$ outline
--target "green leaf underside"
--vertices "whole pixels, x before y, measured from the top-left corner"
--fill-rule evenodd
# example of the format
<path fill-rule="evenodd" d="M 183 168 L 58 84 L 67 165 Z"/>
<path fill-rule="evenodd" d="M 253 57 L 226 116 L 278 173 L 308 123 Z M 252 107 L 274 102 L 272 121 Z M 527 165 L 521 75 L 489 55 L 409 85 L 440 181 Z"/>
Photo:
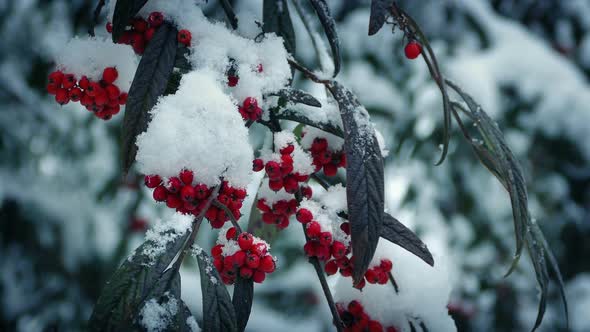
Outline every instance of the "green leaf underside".
<path fill-rule="evenodd" d="M 324 29 L 327 38 L 331 48 L 334 65 L 334 71 L 333 75 L 334 77 L 339 73 L 341 65 L 341 58 L 339 46 L 339 40 L 336 28 L 335 21 L 331 15 L 329 8 L 325 0 L 309 0 L 316 13 Z"/>
<path fill-rule="evenodd" d="M 116 0 L 115 9 L 113 15 L 113 23 L 112 38 L 113 42 L 117 42 L 121 36 L 122 36 L 130 22 L 130 20 L 134 18 L 147 1 L 148 0 Z"/>
<path fill-rule="evenodd" d="M 248 321 L 250 314 L 252 306 L 253 300 L 253 283 L 252 279 L 244 279 L 238 275 L 234 287 L 232 302 L 236 314 L 237 324 L 238 331 L 244 331 Z"/>
<path fill-rule="evenodd" d="M 282 37 L 284 41 L 285 48 L 289 53 L 294 54 L 296 49 L 295 31 L 291 20 L 287 2 L 286 0 L 264 0 L 263 5 L 263 31 L 266 33 L 273 32 Z"/>
<path fill-rule="evenodd" d="M 146 131 L 150 118 L 150 111 L 156 103 L 158 98 L 165 93 L 174 66 L 177 47 L 177 29 L 166 23 L 159 27 L 146 49 L 141 59 L 129 91 L 123 123 L 122 136 L 123 170 L 127 172 L 133 163 L 137 152 L 136 139 L 138 135 Z"/>
<path fill-rule="evenodd" d="M 457 110 L 465 113 L 473 121 L 481 140 L 472 139 L 470 134 L 461 124 L 460 127 L 483 165 L 500 181 L 509 194 L 512 206 L 516 243 L 516 250 L 513 261 L 506 275 L 507 276 L 513 271 L 517 264 L 525 244 L 534 266 L 537 281 L 541 290 L 541 295 L 537 317 L 532 332 L 540 326 L 545 312 L 549 278 L 549 268 L 555 273 L 562 299 L 567 320 L 568 313 L 567 302 L 565 297 L 563 281 L 556 261 L 538 225 L 531 217 L 528 210 L 528 196 L 523 172 L 516 158 L 506 143 L 502 133 L 496 124 L 472 98 L 451 81 L 446 80 L 446 84 L 458 93 L 467 105 L 467 109 L 457 102 L 451 103 L 457 119 Z"/>
<path fill-rule="evenodd" d="M 137 316 L 146 300 L 160 296 L 167 291 L 177 294 L 180 300 L 180 277 L 177 270 L 170 269 L 166 272 L 166 269 L 174 259 L 183 246 L 189 234 L 188 230 L 185 234 L 178 236 L 166 244 L 165 248 L 159 256 L 153 257 L 145 253 L 158 244 L 151 240 L 144 242 L 131 257 L 123 262 L 104 287 L 92 313 L 88 324 L 91 331 L 118 331 L 129 330 L 136 321 Z"/>
<path fill-rule="evenodd" d="M 368 35 L 373 35 L 377 33 L 381 29 L 390 13 L 391 5 L 392 7 L 393 0 L 372 0 L 371 3 L 369 24 Z"/>
<path fill-rule="evenodd" d="M 353 271 L 353 278 L 356 284 L 362 279 L 375 252 L 381 232 L 383 220 L 384 194 L 384 182 L 383 161 L 374 130 L 366 112 L 352 92 L 335 81 L 327 86 L 338 103 L 344 128 L 345 152 L 347 157 L 346 176 L 347 203 L 349 220 L 351 225 L 351 234 L 352 250 L 355 260 Z"/>
<path fill-rule="evenodd" d="M 434 260 L 426 245 L 409 229 L 396 219 L 387 213 L 384 213 L 383 226 L 381 229 L 381 237 L 403 248 L 409 252 L 415 255 L 431 266 L 434 266 Z"/>
<path fill-rule="evenodd" d="M 202 328 L 203 332 L 233 332 L 238 331 L 236 315 L 230 296 L 209 256 L 204 250 L 200 250 L 199 254 L 196 256 L 198 263 L 200 273 L 202 297 L 203 297 L 203 321 Z"/>

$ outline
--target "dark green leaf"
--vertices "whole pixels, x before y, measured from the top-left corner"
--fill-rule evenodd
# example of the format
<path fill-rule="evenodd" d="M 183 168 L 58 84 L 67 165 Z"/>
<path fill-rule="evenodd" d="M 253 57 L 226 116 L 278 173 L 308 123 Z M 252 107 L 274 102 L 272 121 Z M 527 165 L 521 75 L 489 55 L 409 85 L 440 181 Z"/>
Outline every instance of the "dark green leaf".
<path fill-rule="evenodd" d="M 375 252 L 381 232 L 383 220 L 384 194 L 384 182 L 383 161 L 373 126 L 369 119 L 368 114 L 351 91 L 334 81 L 328 87 L 338 104 L 340 111 L 344 128 L 344 146 L 347 160 L 346 173 L 346 182 L 348 214 L 351 225 L 351 234 L 352 250 L 355 260 L 353 271 L 353 278 L 356 284 L 362 279 Z"/>
<path fill-rule="evenodd" d="M 339 73 L 341 64 L 341 59 L 339 47 L 339 40 L 334 19 L 333 18 L 330 13 L 329 7 L 324 0 L 310 0 L 311 4 L 315 11 L 323 27 L 327 37 L 329 43 L 331 48 L 334 65 L 334 71 L 333 76 L 335 77 Z"/>
<path fill-rule="evenodd" d="M 341 128 L 331 123 L 324 123 L 313 121 L 304 115 L 292 110 L 287 109 L 277 114 L 276 118 L 281 119 L 293 121 L 323 130 L 324 131 L 340 137 L 345 137 Z"/>
<path fill-rule="evenodd" d="M 198 254 L 196 255 L 200 272 L 201 286 L 203 301 L 203 324 L 202 328 L 204 332 L 233 332 L 238 331 L 236 319 L 236 314 L 229 294 L 226 288 L 222 282 L 216 269 L 213 265 L 210 257 L 204 250 L 200 250 Z"/>
<path fill-rule="evenodd" d="M 174 290 L 175 285 L 179 282 L 179 276 L 176 275 L 178 271 L 172 269 L 165 271 L 181 249 L 190 232 L 178 234 L 170 231 L 160 234 L 160 237 L 172 237 L 172 240 L 166 243 L 164 248 L 154 240 L 148 240 L 136 249 L 135 253 L 120 266 L 104 287 L 94 309 L 89 321 L 89 327 L 91 331 L 115 331 L 129 330 L 146 300 L 160 295 L 169 290 Z M 156 252 L 162 252 L 156 258 L 149 254 L 155 248 L 163 249 Z"/>
<path fill-rule="evenodd" d="M 392 6 L 393 0 L 372 0 L 371 5 L 369 25 L 368 35 L 373 35 L 377 33 L 381 29 L 384 24 L 386 20 L 390 15 L 390 11 Z"/>
<path fill-rule="evenodd" d="M 231 26 L 234 30 L 238 28 L 238 20 L 237 16 L 234 11 L 231 4 L 228 0 L 220 0 L 221 4 L 226 15 L 229 21 Z"/>
<path fill-rule="evenodd" d="M 552 269 L 557 277 L 567 320 L 568 312 L 562 278 L 557 263 L 550 250 L 539 227 L 531 217 L 528 210 L 528 196 L 523 172 L 516 158 L 506 143 L 502 133 L 496 124 L 472 98 L 451 81 L 446 80 L 446 84 L 458 93 L 467 105 L 468 109 L 455 102 L 451 104 L 456 118 L 464 135 L 468 140 L 480 160 L 501 183 L 509 193 L 512 207 L 516 242 L 516 251 L 510 268 L 506 275 L 510 274 L 517 264 L 522 252 L 524 245 L 526 245 L 536 273 L 536 278 L 541 290 L 541 297 L 536 321 L 532 330 L 535 331 L 540 325 L 545 312 L 549 278 L 548 268 Z M 473 122 L 481 139 L 474 139 L 462 124 L 457 111 L 465 112 Z"/>
<path fill-rule="evenodd" d="M 285 99 L 290 102 L 295 103 L 303 104 L 314 107 L 322 107 L 321 103 L 314 97 L 306 92 L 298 89 L 291 88 L 287 88 L 278 91 L 275 95 Z"/>
<path fill-rule="evenodd" d="M 123 123 L 122 134 L 123 142 L 122 147 L 124 172 L 127 172 L 130 167 L 133 163 L 137 152 L 136 137 L 147 129 L 150 118 L 149 112 L 156 103 L 158 98 L 165 92 L 169 79 L 174 67 L 177 44 L 177 30 L 165 22 L 156 32 L 153 38 L 148 45 L 141 59 L 131 86 L 129 92 Z"/>
<path fill-rule="evenodd" d="M 239 276 L 237 276 L 233 294 L 232 302 L 236 313 L 238 331 L 244 331 L 248 321 L 250 314 L 252 306 L 253 298 L 253 283 L 252 279 L 245 279 Z"/>
<path fill-rule="evenodd" d="M 289 53 L 294 54 L 296 47 L 295 33 L 289 12 L 288 5 L 286 0 L 264 0 L 263 5 L 263 30 L 265 33 L 272 32 L 283 38 L 285 47 Z"/>
<path fill-rule="evenodd" d="M 124 32 L 127 26 L 130 25 L 130 21 L 134 18 L 147 1 L 148 0 L 117 0 L 114 11 L 113 18 L 112 26 L 113 24 L 112 37 L 113 42 L 117 42 Z"/>
<path fill-rule="evenodd" d="M 384 212 L 383 226 L 381 229 L 381 237 L 405 249 L 418 257 L 428 264 L 432 266 L 435 264 L 432 256 L 427 247 L 413 232 L 392 216 Z"/>

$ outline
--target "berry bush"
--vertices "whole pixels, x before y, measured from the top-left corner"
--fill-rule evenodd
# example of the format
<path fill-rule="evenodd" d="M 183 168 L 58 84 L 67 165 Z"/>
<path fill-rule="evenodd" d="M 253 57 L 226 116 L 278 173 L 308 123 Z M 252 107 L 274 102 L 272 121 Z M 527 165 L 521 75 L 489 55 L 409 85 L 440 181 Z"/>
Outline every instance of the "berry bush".
<path fill-rule="evenodd" d="M 143 244 L 119 267 L 103 289 L 88 323 L 91 330 L 194 330 L 197 323 L 180 294 L 180 268 L 187 255 L 196 259 L 200 270 L 203 310 L 199 327 L 206 331 L 243 331 L 247 325 L 253 301 L 254 283 L 263 283 L 281 269 L 281 261 L 270 253 L 270 244 L 280 240 L 280 232 L 298 235 L 302 241 L 297 254 L 305 255 L 317 273 L 336 331 L 373 331 L 445 330 L 452 323 L 445 305 L 436 306 L 433 320 L 427 309 L 386 306 L 405 289 L 395 280 L 404 274 L 404 266 L 393 258 L 396 245 L 416 256 L 427 269 L 436 264 L 433 255 L 417 235 L 385 211 L 384 160 L 387 154 L 383 139 L 355 94 L 337 80 L 341 65 L 339 43 L 335 22 L 325 1 L 311 0 L 309 7 L 297 7 L 300 19 L 306 20 L 313 12 L 323 27 L 330 50 L 329 62 L 322 59 L 320 68 L 314 71 L 294 58 L 295 39 L 286 1 L 263 1 L 263 19 L 254 38 L 240 35 L 237 17 L 228 1 L 221 2 L 230 26 L 215 22 L 190 1 L 109 1 L 106 29 L 113 41 L 96 38 L 77 38 L 70 41 L 57 61 L 57 69 L 48 76 L 47 90 L 61 106 L 75 101 L 105 121 L 123 110 L 122 129 L 123 172 L 140 172 L 154 201 L 175 213 L 171 220 L 149 231 Z M 422 58 L 441 94 L 444 124 L 442 151 L 438 164 L 446 159 L 452 121 L 458 124 L 460 131 L 475 154 L 508 191 L 514 215 L 516 250 L 512 270 L 525 247 L 529 251 L 542 293 L 535 329 L 542 323 L 549 271 L 560 274 L 540 230 L 528 212 L 526 186 L 521 168 L 497 126 L 466 91 L 445 78 L 428 41 L 417 22 L 394 2 L 374 1 L 368 21 L 370 36 L 385 27 L 403 36 L 406 60 Z M 326 93 L 321 98 L 292 86 L 295 73 Z M 208 251 L 197 246 L 197 233 L 218 232 L 217 241 Z M 249 137 L 251 131 L 265 132 L 263 147 L 255 149 Z M 134 218 L 129 229 L 142 231 L 146 224 Z M 466 128 L 467 120 L 476 124 L 474 131 Z M 225 286 L 233 285 L 232 296 Z"/>

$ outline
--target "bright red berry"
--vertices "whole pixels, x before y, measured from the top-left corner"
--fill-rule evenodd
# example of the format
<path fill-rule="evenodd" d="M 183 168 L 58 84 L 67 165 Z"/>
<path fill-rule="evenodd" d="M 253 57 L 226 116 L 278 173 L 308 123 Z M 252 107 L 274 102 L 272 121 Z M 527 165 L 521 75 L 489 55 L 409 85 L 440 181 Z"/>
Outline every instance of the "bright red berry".
<path fill-rule="evenodd" d="M 259 270 L 260 270 L 266 273 L 273 273 L 276 267 L 275 262 L 272 256 L 268 255 L 263 257 L 260 260 Z"/>
<path fill-rule="evenodd" d="M 211 254 L 213 257 L 217 257 L 222 255 L 223 249 L 222 250 L 223 246 L 222 244 L 218 244 L 211 248 Z"/>
<path fill-rule="evenodd" d="M 66 89 L 60 88 L 56 90 L 55 97 L 56 102 L 62 105 L 64 105 L 68 103 L 69 101 L 68 91 Z"/>
<path fill-rule="evenodd" d="M 160 26 L 164 21 L 164 17 L 162 13 L 160 12 L 153 12 L 149 15 L 148 20 L 148 22 L 151 27 L 156 28 Z"/>
<path fill-rule="evenodd" d="M 268 250 L 266 245 L 263 243 L 258 243 L 251 246 L 250 251 L 254 254 L 259 255 L 257 256 L 262 256 L 266 255 Z"/>
<path fill-rule="evenodd" d="M 258 172 L 265 168 L 263 160 L 259 158 L 253 160 L 253 170 L 254 172 Z"/>
<path fill-rule="evenodd" d="M 227 83 L 229 87 L 234 87 L 238 84 L 239 80 L 239 77 L 237 76 L 228 76 L 228 83 Z"/>
<path fill-rule="evenodd" d="M 324 174 L 329 177 L 335 176 L 337 173 L 337 166 L 333 164 L 329 163 L 323 166 Z"/>
<path fill-rule="evenodd" d="M 162 181 L 160 176 L 158 175 L 146 175 L 144 178 L 144 184 L 149 188 L 154 188 L 158 187 L 161 183 Z"/>
<path fill-rule="evenodd" d="M 181 198 L 186 202 L 192 202 L 195 198 L 195 193 L 194 188 L 190 185 L 185 185 L 181 190 Z"/>
<path fill-rule="evenodd" d="M 148 26 L 148 22 L 142 18 L 137 18 L 133 20 L 133 28 L 138 32 L 144 32 L 147 30 Z"/>
<path fill-rule="evenodd" d="M 284 155 L 287 154 L 287 155 L 292 153 L 293 152 L 295 147 L 294 146 L 293 144 L 289 144 L 281 149 L 280 148 L 280 153 Z"/>
<path fill-rule="evenodd" d="M 49 74 L 49 78 L 48 80 L 49 84 L 53 84 L 54 85 L 59 86 L 62 84 L 64 77 L 64 76 L 63 72 L 59 71 L 55 71 Z"/>
<path fill-rule="evenodd" d="M 76 83 L 76 79 L 74 75 L 72 74 L 65 74 L 63 78 L 62 84 L 64 88 L 69 89 L 73 87 Z"/>
<path fill-rule="evenodd" d="M 166 199 L 166 205 L 170 208 L 175 209 L 181 207 L 183 204 L 182 200 L 176 195 L 168 195 Z"/>
<path fill-rule="evenodd" d="M 197 184 L 195 187 L 195 193 L 197 199 L 202 200 L 208 197 L 209 195 L 209 188 L 204 184 Z"/>
<path fill-rule="evenodd" d="M 378 272 L 373 269 L 369 269 L 365 272 L 365 274 L 364 276 L 368 283 L 374 284 L 378 283 L 379 279 Z"/>
<path fill-rule="evenodd" d="M 74 87 L 68 92 L 68 96 L 70 100 L 76 102 L 80 100 L 82 96 L 82 91 L 78 88 Z"/>
<path fill-rule="evenodd" d="M 179 177 L 182 182 L 187 185 L 191 185 L 193 181 L 194 175 L 193 171 L 184 169 L 180 172 Z"/>
<path fill-rule="evenodd" d="M 324 138 L 315 138 L 311 146 L 310 150 L 317 153 L 321 152 L 327 149 L 328 145 L 328 143 L 326 139 Z"/>
<path fill-rule="evenodd" d="M 338 259 L 339 258 L 343 258 L 346 253 L 347 248 L 346 247 L 343 243 L 338 241 L 334 241 L 332 244 L 331 248 L 331 252 L 332 256 L 333 256 Z"/>
<path fill-rule="evenodd" d="M 114 100 L 116 100 L 118 104 L 118 99 L 118 98 L 120 94 L 120 91 L 118 87 L 114 85 L 110 84 L 112 85 L 108 85 L 105 89 L 109 99 Z"/>
<path fill-rule="evenodd" d="M 313 222 L 308 223 L 306 229 L 306 233 L 311 239 L 316 238 L 320 235 L 321 231 L 321 227 L 319 223 L 315 221 L 311 221 Z"/>
<path fill-rule="evenodd" d="M 183 185 L 181 181 L 178 177 L 172 177 L 168 180 L 167 189 L 172 193 L 176 193 L 180 191 L 182 189 Z"/>
<path fill-rule="evenodd" d="M 260 264 L 260 257 L 254 254 L 248 254 L 246 258 L 246 265 L 251 268 L 254 269 L 258 268 Z"/>
<path fill-rule="evenodd" d="M 119 96 L 119 104 L 121 105 L 125 105 L 127 101 L 128 94 L 126 93 L 121 93 Z"/>
<path fill-rule="evenodd" d="M 257 205 L 256 205 L 259 210 L 263 212 L 270 212 L 271 210 L 271 209 L 266 203 L 265 199 L 260 199 L 257 201 Z"/>
<path fill-rule="evenodd" d="M 338 267 L 335 260 L 330 260 L 332 261 L 329 261 L 325 264 L 324 269 L 327 275 L 331 275 L 335 274 L 338 270 Z"/>
<path fill-rule="evenodd" d="M 252 245 L 254 239 L 253 238 L 252 234 L 246 232 L 242 232 L 238 237 L 238 243 L 241 249 L 244 250 L 249 250 Z"/>
<path fill-rule="evenodd" d="M 391 271 L 392 267 L 392 263 L 391 260 L 387 259 L 382 259 L 380 263 L 380 267 L 383 271 L 387 272 Z"/>
<path fill-rule="evenodd" d="M 266 276 L 264 272 L 260 271 L 255 271 L 252 276 L 252 280 L 257 283 L 261 283 L 265 280 L 265 276 Z"/>
<path fill-rule="evenodd" d="M 244 266 L 240 268 L 240 275 L 242 278 L 249 279 L 253 277 L 254 271 L 250 268 Z"/>
<path fill-rule="evenodd" d="M 278 162 L 274 161 L 270 161 L 266 163 L 265 169 L 270 179 L 276 179 L 281 177 L 280 165 Z"/>
<path fill-rule="evenodd" d="M 277 180 L 270 179 L 269 182 L 269 188 L 274 191 L 278 191 L 282 189 L 283 187 L 283 181 L 280 179 L 275 179 Z"/>
<path fill-rule="evenodd" d="M 227 240 L 234 239 L 236 237 L 237 231 L 235 227 L 232 227 L 228 229 L 226 233 L 226 238 Z"/>
<path fill-rule="evenodd" d="M 293 194 L 294 193 L 298 190 L 299 186 L 297 180 L 292 176 L 287 176 L 283 181 L 283 185 L 286 192 L 289 193 Z"/>
<path fill-rule="evenodd" d="M 413 41 L 411 42 L 410 42 L 406 45 L 404 50 L 406 58 L 410 59 L 414 59 L 418 57 L 421 53 L 422 52 L 422 48 L 420 44 L 414 41 Z"/>
<path fill-rule="evenodd" d="M 321 232 L 319 236 L 319 242 L 324 246 L 329 246 L 332 242 L 332 234 L 329 232 Z"/>
<path fill-rule="evenodd" d="M 312 221 L 313 217 L 313 216 L 312 212 L 307 209 L 303 208 L 302 208 L 298 210 L 296 214 L 296 219 L 300 222 L 304 224 L 308 223 L 308 222 Z"/>
<path fill-rule="evenodd" d="M 189 31 L 185 29 L 179 31 L 177 37 L 179 42 L 184 45 L 187 46 L 189 46 L 191 42 L 191 38 L 192 38 L 190 31 Z"/>
<path fill-rule="evenodd" d="M 348 311 L 356 317 L 356 316 L 360 316 L 364 311 L 364 309 L 361 303 L 355 300 L 354 300 L 350 302 L 347 307 Z"/>
<path fill-rule="evenodd" d="M 239 267 L 243 266 L 246 262 L 247 254 L 243 251 L 238 251 L 232 255 L 233 264 L 238 267 Z"/>
<path fill-rule="evenodd" d="M 103 70 L 102 80 L 106 83 L 109 84 L 113 84 L 113 83 L 118 77 L 118 72 L 116 68 L 112 67 L 108 67 Z"/>

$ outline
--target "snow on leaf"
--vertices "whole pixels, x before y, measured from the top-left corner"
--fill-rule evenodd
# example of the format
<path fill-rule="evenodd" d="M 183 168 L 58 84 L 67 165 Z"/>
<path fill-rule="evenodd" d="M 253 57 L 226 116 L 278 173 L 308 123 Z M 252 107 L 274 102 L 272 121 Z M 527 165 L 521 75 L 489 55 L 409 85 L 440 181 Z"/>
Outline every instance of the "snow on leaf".
<path fill-rule="evenodd" d="M 331 16 L 329 8 L 325 0 L 310 0 L 311 4 L 315 11 L 323 27 L 329 42 L 332 51 L 332 55 L 334 63 L 334 69 L 333 78 L 339 73 L 341 65 L 341 58 L 340 51 L 339 38 L 336 29 L 334 18 Z"/>

